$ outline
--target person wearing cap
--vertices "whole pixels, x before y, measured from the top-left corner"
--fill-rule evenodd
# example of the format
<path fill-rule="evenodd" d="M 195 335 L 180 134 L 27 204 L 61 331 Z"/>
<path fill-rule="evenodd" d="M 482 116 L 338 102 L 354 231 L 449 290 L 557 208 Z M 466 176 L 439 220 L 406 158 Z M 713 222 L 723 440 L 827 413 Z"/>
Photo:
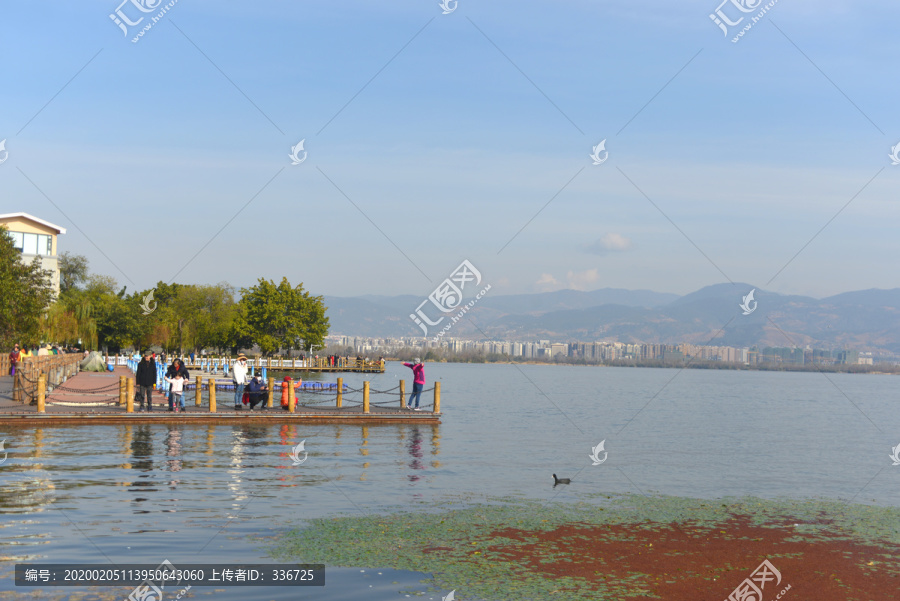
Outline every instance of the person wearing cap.
<path fill-rule="evenodd" d="M 267 391 L 267 386 L 263 383 L 261 373 L 257 372 L 253 378 L 250 381 L 248 386 L 249 390 L 249 410 L 253 411 L 254 407 L 258 404 L 260 405 L 260 411 L 264 409 L 262 394 Z"/>
<path fill-rule="evenodd" d="M 242 410 L 242 398 L 245 385 L 247 381 L 247 377 L 248 369 L 246 356 L 241 352 L 232 368 L 232 377 L 235 388 L 234 405 L 235 410 Z"/>
<path fill-rule="evenodd" d="M 152 357 L 152 353 L 149 350 L 144 352 L 143 357 L 138 366 L 135 379 L 138 390 L 136 396 L 140 397 L 140 405 L 139 412 L 144 411 L 144 399 L 146 398 L 148 411 L 152 413 L 152 391 L 157 378 L 157 370 L 155 361 Z"/>
<path fill-rule="evenodd" d="M 416 358 L 414 364 L 406 363 L 402 364 L 412 369 L 414 376 L 413 388 L 406 406 L 409 409 L 413 409 L 412 402 L 415 396 L 415 411 L 419 411 L 419 404 L 420 396 L 425 384 L 424 369 L 424 365 L 419 358 Z"/>

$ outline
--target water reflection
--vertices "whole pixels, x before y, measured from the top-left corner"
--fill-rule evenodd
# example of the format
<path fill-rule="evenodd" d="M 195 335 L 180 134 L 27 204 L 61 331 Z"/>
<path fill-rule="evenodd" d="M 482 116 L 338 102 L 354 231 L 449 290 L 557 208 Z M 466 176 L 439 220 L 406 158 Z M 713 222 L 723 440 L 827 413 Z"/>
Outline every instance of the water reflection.
<path fill-rule="evenodd" d="M 154 463 L 153 459 L 154 451 L 152 436 L 152 425 L 145 424 L 136 426 L 130 440 L 131 461 L 128 467 L 139 472 L 144 472 L 137 475 L 137 479 L 127 483 L 128 491 L 144 494 L 151 492 L 156 492 L 155 483 L 151 478 L 150 473 L 153 469 Z M 136 495 L 132 500 L 133 509 L 134 513 L 151 513 L 152 509 L 144 509 L 142 504 L 150 500 L 146 497 Z"/>
<path fill-rule="evenodd" d="M 424 470 L 425 466 L 422 460 L 423 455 L 422 446 L 423 437 L 419 426 L 415 425 L 411 427 L 411 439 L 407 447 L 410 455 L 413 458 L 408 466 L 413 470 Z M 420 480 L 422 476 L 415 474 L 408 474 L 407 479 L 414 483 Z"/>
<path fill-rule="evenodd" d="M 182 431 L 176 426 L 169 426 L 167 435 L 165 440 L 166 452 L 168 459 L 166 463 L 167 469 L 172 472 L 176 472 L 181 471 L 183 467 L 182 452 Z M 176 479 L 169 484 L 173 486 L 176 485 L 178 481 Z"/>

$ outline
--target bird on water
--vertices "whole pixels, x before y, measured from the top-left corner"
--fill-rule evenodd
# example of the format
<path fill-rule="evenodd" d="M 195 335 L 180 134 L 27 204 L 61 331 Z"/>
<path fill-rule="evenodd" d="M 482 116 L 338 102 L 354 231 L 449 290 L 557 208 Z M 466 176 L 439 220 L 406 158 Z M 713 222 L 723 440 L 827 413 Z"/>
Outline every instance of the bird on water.
<path fill-rule="evenodd" d="M 556 474 L 553 474 L 554 482 L 554 487 L 560 484 L 570 484 L 571 482 L 572 481 L 568 478 L 558 478 Z"/>

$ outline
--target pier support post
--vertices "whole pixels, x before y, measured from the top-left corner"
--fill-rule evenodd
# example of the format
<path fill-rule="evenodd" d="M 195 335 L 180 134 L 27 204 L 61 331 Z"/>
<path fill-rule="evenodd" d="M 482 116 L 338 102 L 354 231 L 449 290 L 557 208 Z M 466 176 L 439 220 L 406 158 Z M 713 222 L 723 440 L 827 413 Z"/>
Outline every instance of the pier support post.
<path fill-rule="evenodd" d="M 295 411 L 296 400 L 295 395 L 295 390 L 293 385 L 293 381 L 288 381 L 282 385 L 287 385 L 289 389 L 288 392 L 288 402 L 289 404 L 288 409 L 290 413 L 294 413 Z"/>
<path fill-rule="evenodd" d="M 45 404 L 47 377 L 42 371 L 38 376 L 37 397 L 37 409 L 38 413 L 45 413 Z"/>
<path fill-rule="evenodd" d="M 370 384 L 368 381 L 364 381 L 363 390 L 363 411 L 366 415 L 370 412 L 370 403 L 369 399 L 370 389 Z"/>
<path fill-rule="evenodd" d="M 216 413 L 216 402 L 215 379 L 210 377 L 209 382 L 209 408 L 210 413 Z"/>
<path fill-rule="evenodd" d="M 342 408 L 342 399 L 343 381 L 343 377 L 337 377 L 337 385 L 336 408 Z"/>
<path fill-rule="evenodd" d="M 405 408 L 406 405 L 405 400 L 405 380 L 400 380 L 399 384 L 400 398 L 400 404 L 401 408 Z"/>
<path fill-rule="evenodd" d="M 131 378 L 126 378 L 126 413 L 134 413 L 134 390 L 135 380 Z"/>
<path fill-rule="evenodd" d="M 13 377 L 13 401 L 18 403 L 19 402 L 23 402 L 22 399 L 21 372 L 21 367 L 24 362 L 20 362 L 16 369 L 15 375 Z"/>
<path fill-rule="evenodd" d="M 122 406 L 126 404 L 127 395 L 127 391 L 126 376 L 119 376 L 119 397 L 118 406 Z"/>
<path fill-rule="evenodd" d="M 273 408 L 274 389 L 274 385 L 275 381 L 274 377 L 269 377 L 267 380 L 268 395 L 267 396 L 267 408 Z"/>
<path fill-rule="evenodd" d="M 436 381 L 434 385 L 434 402 L 433 413 L 440 413 L 440 381 Z"/>
<path fill-rule="evenodd" d="M 202 403 L 202 376 L 196 376 L 195 382 L 195 406 L 200 407 Z"/>

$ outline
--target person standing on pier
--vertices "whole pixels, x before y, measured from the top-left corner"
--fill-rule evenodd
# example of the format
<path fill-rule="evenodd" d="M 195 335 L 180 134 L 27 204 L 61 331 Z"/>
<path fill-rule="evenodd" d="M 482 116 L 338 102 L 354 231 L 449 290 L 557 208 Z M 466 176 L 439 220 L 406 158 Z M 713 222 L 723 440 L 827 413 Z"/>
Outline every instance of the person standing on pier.
<path fill-rule="evenodd" d="M 144 352 L 143 358 L 138 365 L 135 378 L 138 389 L 138 395 L 140 398 L 140 412 L 144 411 L 144 400 L 146 396 L 147 410 L 152 412 L 152 391 L 157 378 L 157 370 L 155 360 L 152 359 L 152 354 L 149 350 Z"/>
<path fill-rule="evenodd" d="M 417 357 L 414 364 L 406 363 L 402 364 L 412 369 L 414 376 L 413 389 L 407 403 L 407 409 L 413 409 L 412 403 L 415 396 L 415 404 L 414 411 L 420 411 L 419 406 L 420 396 L 425 384 L 424 365 Z"/>
<path fill-rule="evenodd" d="M 9 353 L 10 367 L 10 371 L 9 375 L 15 376 L 16 367 L 20 357 L 19 345 L 15 343 L 13 351 Z"/>
<path fill-rule="evenodd" d="M 245 385 L 247 381 L 247 376 L 248 370 L 246 356 L 239 353 L 236 363 L 232 366 L 233 382 L 235 387 L 234 406 L 235 411 L 242 410 L 242 398 Z"/>
<path fill-rule="evenodd" d="M 186 367 L 180 359 L 175 359 L 172 364 L 168 367 L 167 372 L 165 376 L 167 380 L 170 378 L 174 378 L 180 375 L 186 382 L 189 378 L 189 373 Z M 174 411 L 174 394 L 171 388 L 168 397 L 168 411 Z"/>

